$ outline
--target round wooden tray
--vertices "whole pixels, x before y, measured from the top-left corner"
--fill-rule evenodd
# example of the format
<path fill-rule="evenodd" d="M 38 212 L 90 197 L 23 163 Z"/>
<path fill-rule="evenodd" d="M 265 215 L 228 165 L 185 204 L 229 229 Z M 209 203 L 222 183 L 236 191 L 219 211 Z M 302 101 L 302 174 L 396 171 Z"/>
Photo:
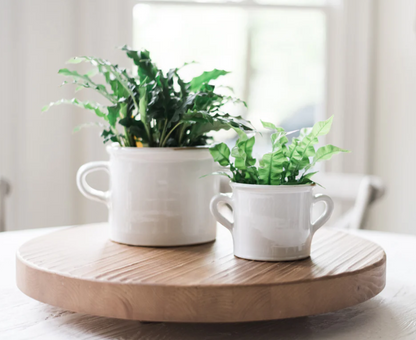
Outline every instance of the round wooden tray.
<path fill-rule="evenodd" d="M 385 286 L 386 257 L 384 251 L 374 243 L 339 231 L 323 228 L 316 233 L 312 246 L 312 258 L 291 262 L 256 262 L 233 257 L 231 234 L 224 228 L 219 226 L 217 241 L 208 244 L 185 247 L 165 248 L 135 247 L 118 244 L 108 240 L 105 224 L 95 224 L 64 229 L 32 240 L 24 244 L 17 253 L 17 285 L 27 295 L 37 300 L 72 311 L 102 316 L 145 321 L 190 322 L 236 322 L 277 319 L 305 316 L 333 311 L 360 303 L 378 294 Z"/>

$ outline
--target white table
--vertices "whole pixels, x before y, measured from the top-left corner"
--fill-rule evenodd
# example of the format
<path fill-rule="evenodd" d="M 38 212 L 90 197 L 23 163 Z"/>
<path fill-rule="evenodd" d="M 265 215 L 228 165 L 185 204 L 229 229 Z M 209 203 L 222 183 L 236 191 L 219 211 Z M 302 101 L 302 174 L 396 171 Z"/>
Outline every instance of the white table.
<path fill-rule="evenodd" d="M 416 236 L 358 230 L 352 233 L 371 240 L 381 245 L 387 253 L 387 285 L 383 292 L 376 297 L 362 304 L 336 312 L 322 315 L 285 320 L 238 324 L 184 324 L 144 323 L 105 318 L 74 313 L 43 304 L 28 297 L 19 291 L 15 284 L 15 253 L 19 246 L 31 238 L 42 235 L 58 228 L 40 229 L 0 233 L 0 340 L 40 339 L 44 340 L 87 339 L 176 339 L 180 340 L 195 339 L 276 339 L 307 340 L 319 339 L 356 340 L 375 339 L 416 339 Z"/>

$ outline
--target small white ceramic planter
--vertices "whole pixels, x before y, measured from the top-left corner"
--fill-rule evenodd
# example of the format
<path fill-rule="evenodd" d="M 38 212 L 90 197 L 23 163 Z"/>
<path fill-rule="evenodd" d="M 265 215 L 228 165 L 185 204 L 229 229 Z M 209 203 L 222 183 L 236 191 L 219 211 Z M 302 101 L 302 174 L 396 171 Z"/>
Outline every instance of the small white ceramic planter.
<path fill-rule="evenodd" d="M 231 183 L 233 194 L 220 194 L 214 197 L 211 202 L 211 212 L 219 222 L 231 231 L 233 239 L 235 256 L 246 259 L 262 261 L 286 261 L 302 259 L 310 256 L 311 241 L 315 232 L 329 220 L 333 210 L 333 202 L 330 197 L 322 194 L 313 195 L 313 186 L 309 185 L 286 186 L 254 185 Z M 233 208 L 234 223 L 229 222 L 217 209 L 219 202 L 228 203 Z M 325 211 L 315 222 L 311 223 L 311 209 L 314 204 L 321 201 L 325 203 L 326 207 Z"/>
<path fill-rule="evenodd" d="M 110 157 L 110 162 L 93 162 L 82 165 L 77 174 L 77 185 L 82 194 L 88 198 L 107 204 L 109 211 L 110 239 L 117 242 L 131 245 L 150 246 L 173 246 L 197 244 L 213 241 L 216 236 L 216 222 L 209 210 L 209 204 L 212 197 L 219 192 L 219 179 L 214 176 L 200 177 L 214 172 L 215 164 L 207 148 L 122 148 L 117 145 L 106 147 Z M 109 192 L 104 192 L 91 188 L 86 181 L 86 177 L 89 173 L 99 170 L 107 171 L 110 175 L 111 188 Z"/>

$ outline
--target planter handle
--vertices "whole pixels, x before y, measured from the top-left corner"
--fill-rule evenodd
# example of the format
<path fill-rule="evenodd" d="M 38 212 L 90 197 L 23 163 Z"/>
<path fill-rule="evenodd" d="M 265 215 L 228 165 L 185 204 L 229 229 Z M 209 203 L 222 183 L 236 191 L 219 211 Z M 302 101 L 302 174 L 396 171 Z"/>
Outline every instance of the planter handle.
<path fill-rule="evenodd" d="M 90 162 L 85 164 L 80 167 L 77 173 L 77 184 L 78 188 L 83 195 L 88 198 L 105 204 L 107 205 L 109 203 L 110 191 L 104 192 L 93 188 L 87 183 L 86 178 L 89 173 L 101 170 L 105 171 L 109 174 L 109 162 L 105 161 L 99 161 L 97 162 Z"/>
<path fill-rule="evenodd" d="M 213 197 L 210 203 L 210 210 L 215 219 L 221 224 L 232 232 L 234 224 L 232 223 L 226 218 L 218 211 L 218 203 L 223 202 L 229 204 L 231 207 L 233 211 L 234 209 L 232 197 L 232 193 L 222 194 L 222 193 Z"/>
<path fill-rule="evenodd" d="M 334 203 L 332 199 L 329 196 L 321 194 L 315 194 L 313 198 L 313 204 L 315 204 L 321 201 L 325 203 L 325 210 L 317 220 L 313 223 L 312 224 L 313 233 L 314 233 L 328 221 L 332 214 L 334 207 Z"/>

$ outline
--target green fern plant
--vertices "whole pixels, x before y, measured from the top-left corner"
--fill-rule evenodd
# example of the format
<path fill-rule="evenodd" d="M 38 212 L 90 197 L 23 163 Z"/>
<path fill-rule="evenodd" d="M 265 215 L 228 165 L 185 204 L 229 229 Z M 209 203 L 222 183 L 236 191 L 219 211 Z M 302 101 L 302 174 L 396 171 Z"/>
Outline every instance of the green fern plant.
<path fill-rule="evenodd" d="M 316 149 L 315 146 L 318 142 L 318 137 L 326 135 L 330 130 L 333 118 L 331 116 L 328 120 L 316 123 L 312 128 L 305 128 L 301 130 L 299 138 L 293 138 L 289 145 L 288 133 L 281 127 L 276 127 L 273 123 L 261 122 L 265 128 L 273 130 L 271 137 L 272 145 L 272 151 L 264 155 L 256 166 L 256 160 L 252 155 L 255 142 L 255 136 L 249 137 L 243 130 L 236 128 L 239 137 L 231 151 L 225 143 L 216 144 L 210 147 L 210 152 L 214 160 L 229 170 L 215 173 L 229 177 L 232 182 L 249 184 L 272 185 L 292 185 L 315 184 L 311 177 L 318 172 L 310 172 L 316 163 L 330 159 L 338 153 L 351 152 L 332 145 L 327 145 Z"/>
<path fill-rule="evenodd" d="M 59 74 L 70 78 L 77 86 L 76 91 L 83 88 L 94 89 L 110 104 L 104 105 L 90 101 L 83 102 L 75 98 L 69 100 L 64 99 L 48 104 L 41 111 L 47 111 L 50 107 L 62 104 L 72 104 L 85 109 L 93 111 L 97 116 L 103 119 L 103 131 L 101 135 L 104 139 L 104 143 L 109 141 L 118 142 L 121 146 L 130 147 L 142 146 L 155 147 L 184 147 L 205 145 L 212 139 L 207 134 L 212 131 L 217 131 L 223 129 L 238 128 L 244 130 L 252 130 L 250 123 L 239 116 L 232 116 L 222 111 L 222 107 L 229 102 L 246 104 L 234 97 L 217 94 L 216 87 L 209 82 L 229 73 L 222 70 L 215 69 L 204 73 L 194 78 L 189 82 L 185 82 L 179 75 L 180 68 L 171 69 L 165 74 L 152 62 L 148 50 L 136 51 L 126 46 L 121 48 L 137 67 L 137 73 L 124 69 L 103 59 L 94 57 L 77 57 L 69 60 L 68 64 L 78 64 L 84 62 L 92 64 L 94 69 L 86 74 L 82 74 L 66 68 L 59 70 Z M 105 84 L 93 80 L 95 74 L 102 74 Z"/>

